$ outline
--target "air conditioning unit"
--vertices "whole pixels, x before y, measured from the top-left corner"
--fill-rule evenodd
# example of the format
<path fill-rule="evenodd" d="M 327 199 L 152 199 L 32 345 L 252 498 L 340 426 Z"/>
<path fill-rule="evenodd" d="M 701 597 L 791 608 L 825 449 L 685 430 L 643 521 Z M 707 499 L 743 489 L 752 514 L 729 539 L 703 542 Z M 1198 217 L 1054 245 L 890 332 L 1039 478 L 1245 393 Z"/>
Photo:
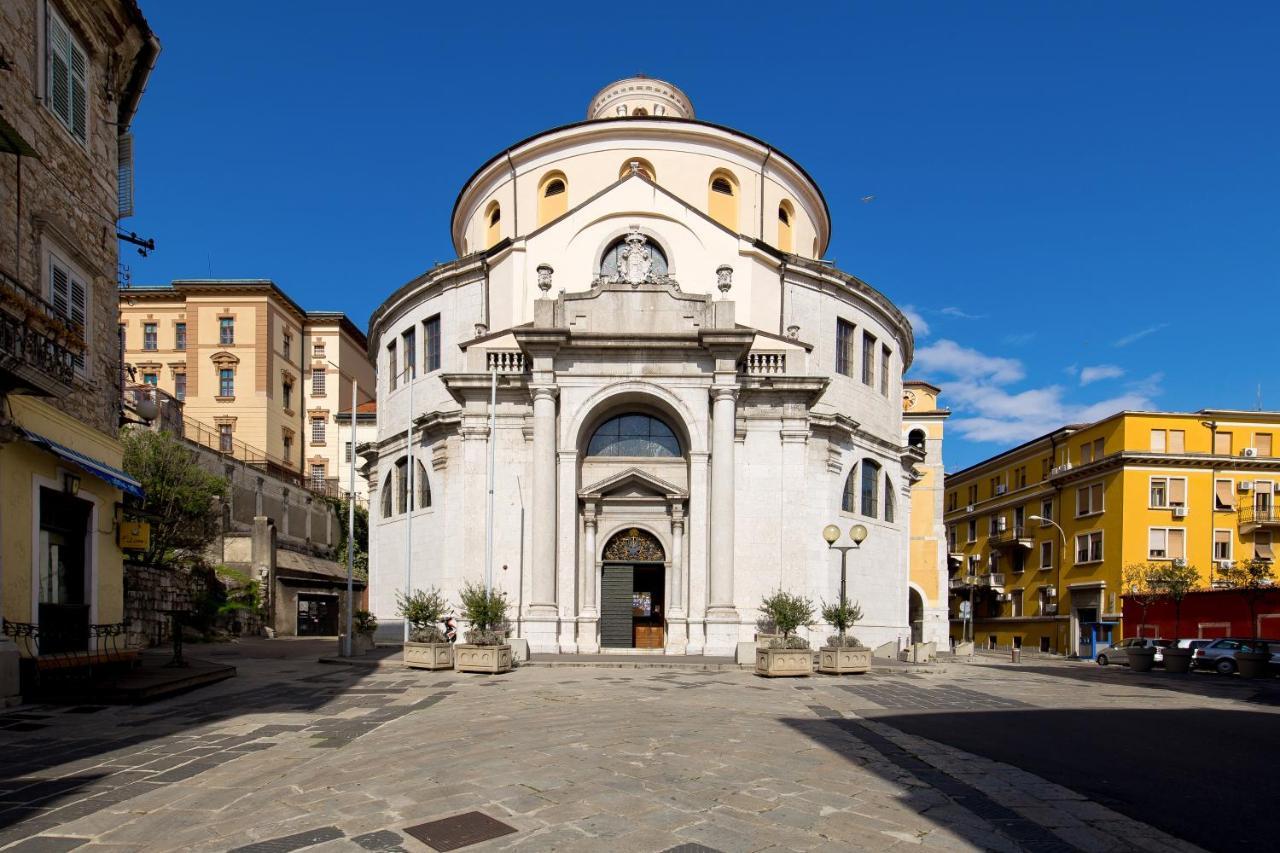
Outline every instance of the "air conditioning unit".
<path fill-rule="evenodd" d="M 1217 563 L 1217 567 L 1221 570 L 1230 570 L 1234 568 L 1235 564 L 1234 560 L 1219 560 Z"/>
<path fill-rule="evenodd" d="M 1056 587 L 1052 586 L 1043 586 L 1044 593 L 1047 598 L 1056 598 L 1057 592 Z"/>
<path fill-rule="evenodd" d="M 1007 490 L 1007 486 L 1004 484 L 998 484 L 995 489 L 995 494 L 998 496 L 1006 494 Z"/>
<path fill-rule="evenodd" d="M 1053 615 L 1057 613 L 1057 606 L 1056 602 L 1046 602 L 1043 606 L 1043 612 L 1047 615 Z"/>
<path fill-rule="evenodd" d="M 1186 518 L 1188 514 L 1188 509 L 1184 506 L 1175 506 L 1173 509 L 1173 518 Z"/>
<path fill-rule="evenodd" d="M 974 511 L 975 507 L 972 503 L 965 506 L 965 513 L 971 513 Z"/>
<path fill-rule="evenodd" d="M 1171 561 L 1173 567 L 1178 568 L 1182 568 L 1186 566 L 1186 562 L 1185 559 L 1180 558 L 1176 558 Z"/>
<path fill-rule="evenodd" d="M 1238 482 L 1238 490 L 1242 492 L 1252 491 L 1254 487 L 1254 482 L 1250 480 L 1242 480 Z"/>
<path fill-rule="evenodd" d="M 1258 453 L 1257 448 L 1253 447 L 1246 447 L 1242 449 L 1241 453 L 1242 457 L 1251 458 L 1257 457 Z"/>

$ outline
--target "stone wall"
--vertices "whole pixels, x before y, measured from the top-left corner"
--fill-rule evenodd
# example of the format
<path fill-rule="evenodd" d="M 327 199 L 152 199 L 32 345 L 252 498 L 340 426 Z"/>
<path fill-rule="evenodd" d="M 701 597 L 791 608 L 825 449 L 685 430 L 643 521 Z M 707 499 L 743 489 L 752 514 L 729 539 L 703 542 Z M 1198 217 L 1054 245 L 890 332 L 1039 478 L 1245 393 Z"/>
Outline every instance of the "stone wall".
<path fill-rule="evenodd" d="M 187 572 L 168 568 L 158 568 L 126 563 L 124 581 L 124 618 L 129 624 L 129 638 L 132 645 L 147 647 L 168 644 L 171 640 L 171 617 L 164 611 L 189 608 L 192 600 L 204 593 L 204 583 Z"/>

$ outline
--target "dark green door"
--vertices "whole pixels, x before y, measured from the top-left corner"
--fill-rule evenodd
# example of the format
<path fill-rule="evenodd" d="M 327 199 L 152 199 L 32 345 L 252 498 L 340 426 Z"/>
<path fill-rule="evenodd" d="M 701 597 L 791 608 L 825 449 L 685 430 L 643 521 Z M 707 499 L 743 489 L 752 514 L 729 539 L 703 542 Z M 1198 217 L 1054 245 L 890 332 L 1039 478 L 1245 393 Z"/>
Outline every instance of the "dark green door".
<path fill-rule="evenodd" d="M 621 565 L 606 563 L 603 567 L 601 586 L 601 646 L 611 648 L 631 648 L 633 643 L 632 617 L 633 613 L 634 567 L 630 565 Z"/>

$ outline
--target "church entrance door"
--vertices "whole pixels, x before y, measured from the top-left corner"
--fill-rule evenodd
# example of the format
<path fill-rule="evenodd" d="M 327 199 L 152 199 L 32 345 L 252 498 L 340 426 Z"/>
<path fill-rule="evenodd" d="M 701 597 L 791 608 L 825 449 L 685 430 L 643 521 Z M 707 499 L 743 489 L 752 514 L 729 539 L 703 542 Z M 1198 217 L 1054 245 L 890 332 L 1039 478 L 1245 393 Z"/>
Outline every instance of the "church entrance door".
<path fill-rule="evenodd" d="M 665 566 L 661 563 L 626 564 L 607 562 L 602 566 L 600 625 L 601 646 L 607 648 L 663 649 L 665 645 Z"/>

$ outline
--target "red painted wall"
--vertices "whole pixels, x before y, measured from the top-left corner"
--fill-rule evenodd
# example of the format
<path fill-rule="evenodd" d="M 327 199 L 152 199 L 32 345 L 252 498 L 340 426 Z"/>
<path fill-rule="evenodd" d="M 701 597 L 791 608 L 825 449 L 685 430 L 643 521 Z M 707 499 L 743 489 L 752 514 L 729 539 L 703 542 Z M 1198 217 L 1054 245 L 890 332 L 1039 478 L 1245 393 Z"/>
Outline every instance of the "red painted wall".
<path fill-rule="evenodd" d="M 1258 625 L 1251 628 L 1248 603 L 1241 593 L 1229 590 L 1191 592 L 1183 601 L 1181 610 L 1180 633 L 1176 635 L 1174 608 L 1170 600 L 1157 600 L 1148 606 L 1144 617 L 1143 608 L 1126 597 L 1123 602 L 1123 612 L 1125 636 L 1204 638 L 1238 636 L 1280 639 L 1280 588 L 1268 591 L 1257 605 Z"/>

